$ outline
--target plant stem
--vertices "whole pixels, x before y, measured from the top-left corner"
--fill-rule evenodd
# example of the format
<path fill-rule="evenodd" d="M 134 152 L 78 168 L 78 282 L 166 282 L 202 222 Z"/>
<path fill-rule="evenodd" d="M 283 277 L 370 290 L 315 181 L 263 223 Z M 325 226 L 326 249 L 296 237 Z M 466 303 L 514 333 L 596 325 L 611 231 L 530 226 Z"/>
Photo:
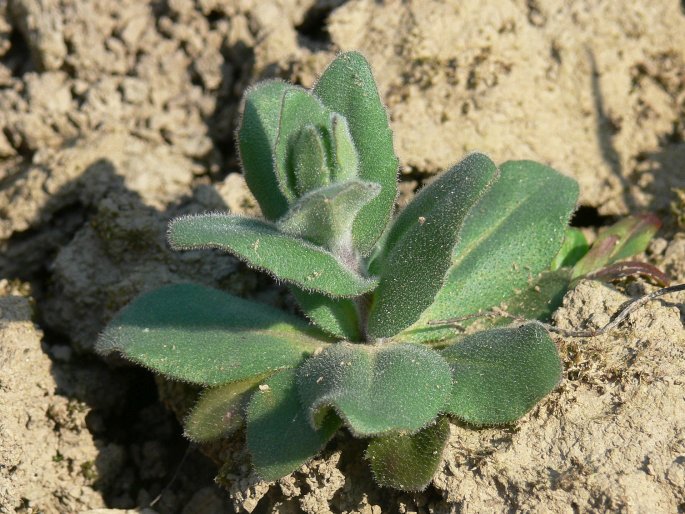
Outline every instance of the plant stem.
<path fill-rule="evenodd" d="M 361 343 L 369 343 L 368 337 L 367 324 L 371 298 L 369 294 L 367 294 L 354 299 L 357 310 L 359 322 L 359 326 L 361 337 Z"/>
<path fill-rule="evenodd" d="M 351 233 L 344 239 L 342 243 L 335 246 L 331 245 L 333 253 L 348 267 L 363 276 L 368 276 L 368 270 L 366 260 L 361 258 L 353 245 Z M 371 299 L 370 294 L 366 294 L 353 300 L 355 304 L 359 323 L 359 330 L 361 337 L 361 343 L 368 343 L 367 322 Z"/>

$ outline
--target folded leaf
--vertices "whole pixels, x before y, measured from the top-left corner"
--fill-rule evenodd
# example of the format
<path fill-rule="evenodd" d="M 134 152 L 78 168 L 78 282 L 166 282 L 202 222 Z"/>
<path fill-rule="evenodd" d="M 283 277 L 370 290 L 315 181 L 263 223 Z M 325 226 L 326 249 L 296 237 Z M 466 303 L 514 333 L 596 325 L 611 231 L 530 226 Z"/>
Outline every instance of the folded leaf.
<path fill-rule="evenodd" d="M 293 370 L 285 370 L 266 380 L 262 386 L 252 396 L 247 409 L 247 446 L 252 456 L 252 462 L 258 475 L 263 479 L 269 481 L 279 479 L 298 469 L 323 448 L 341 425 L 340 419 L 333 414 L 325 419 L 318 430 L 313 429 L 307 419 L 307 413 L 303 410 L 298 398 L 295 382 L 295 374 Z"/>
<path fill-rule="evenodd" d="M 327 345 L 327 337 L 300 319 L 266 305 L 242 299 L 208 287 L 192 284 L 166 286 L 140 296 L 120 312 L 109 324 L 97 342 L 97 350 L 102 353 L 119 352 L 126 358 L 173 378 L 199 384 L 214 385 L 243 380 L 279 369 L 298 365 L 304 357 Z"/>
<path fill-rule="evenodd" d="M 297 370 L 298 388 L 302 404 L 309 409 L 309 418 L 313 427 L 319 427 L 332 408 L 341 417 L 352 433 L 359 437 L 377 435 L 395 431 L 416 432 L 433 421 L 444 406 L 451 388 L 450 368 L 437 352 L 423 346 L 403 344 L 369 345 L 337 343 L 307 361 Z"/>
<path fill-rule="evenodd" d="M 550 269 L 553 271 L 563 267 L 572 267 L 588 252 L 589 246 L 587 241 L 582 231 L 573 227 L 567 227 L 562 246 L 550 265 Z"/>
<path fill-rule="evenodd" d="M 373 338 L 391 337 L 414 323 L 425 309 L 430 306 L 441 287 L 452 261 L 452 250 L 459 239 L 466 216 L 498 176 L 497 168 L 487 156 L 475 152 L 467 157 L 418 193 L 412 202 L 398 215 L 387 236 L 385 253 L 377 258 L 371 269 L 380 273 L 380 282 L 374 294 L 368 321 L 368 335 Z"/>
<path fill-rule="evenodd" d="M 184 421 L 184 435 L 194 442 L 207 442 L 228 436 L 240 428 L 244 422 L 244 413 L 250 393 L 266 377 L 262 375 L 242 381 L 225 384 L 205 390 L 198 401 Z"/>
<path fill-rule="evenodd" d="M 441 352 L 453 370 L 453 386 L 451 398 L 445 411 L 469 423 L 476 425 L 489 425 L 510 423 L 520 418 L 540 400 L 555 388 L 561 377 L 561 362 L 555 345 L 544 328 L 535 322 L 516 328 L 495 329 L 470 335 Z"/>
<path fill-rule="evenodd" d="M 396 434 L 372 439 L 367 447 L 366 458 L 369 462 L 376 482 L 381 486 L 390 487 L 406 491 L 422 491 L 430 484 L 442 459 L 442 454 L 449 437 L 449 423 L 446 417 L 440 417 L 436 423 L 412 435 Z"/>
<path fill-rule="evenodd" d="M 360 275 L 324 248 L 318 247 L 300 238 L 282 233 L 272 224 L 256 219 L 219 214 L 206 214 L 176 218 L 170 223 L 168 236 L 170 244 L 174 249 L 185 249 L 218 248 L 229 252 L 256 268 L 272 273 L 278 279 L 295 284 L 306 290 L 315 291 L 338 297 L 353 296 L 360 295 L 374 288 L 377 281 Z"/>
<path fill-rule="evenodd" d="M 335 165 L 334 168 L 334 181 L 339 182 L 357 178 L 359 173 L 359 157 L 352 138 L 346 119 L 338 113 L 331 114 L 331 131 L 333 138 L 333 145 Z"/>
<path fill-rule="evenodd" d="M 259 204 L 262 212 L 267 219 L 272 220 L 280 218 L 288 209 L 288 202 L 281 190 L 274 166 L 273 149 L 275 145 L 278 132 L 280 114 L 283 98 L 286 91 L 298 88 L 281 81 L 272 80 L 263 82 L 247 91 L 245 97 L 244 110 L 238 131 L 238 148 L 246 182 Z"/>
<path fill-rule="evenodd" d="M 313 91 L 330 110 L 339 113 L 346 119 L 359 159 L 359 178 L 378 183 L 382 188 L 380 194 L 364 208 L 354 224 L 353 235 L 355 247 L 361 254 L 368 255 L 390 219 L 397 194 L 397 182 L 398 160 L 394 153 L 392 135 L 388 121 L 388 116 L 382 103 L 369 64 L 359 52 L 342 53 L 329 65 L 320 78 Z"/>
<path fill-rule="evenodd" d="M 533 278 L 548 268 L 561 245 L 569 218 L 575 208 L 579 188 L 576 182 L 543 165 L 529 161 L 510 161 L 500 166 L 501 177 L 470 212 L 464 224 L 460 240 L 454 248 L 450 268 L 444 283 L 432 304 L 421 315 L 420 319 L 402 334 L 398 339 L 417 342 L 426 340 L 425 336 L 437 339 L 452 336 L 452 329 L 426 330 L 428 321 L 461 317 L 505 303 L 519 290 L 526 289 Z"/>
<path fill-rule="evenodd" d="M 331 113 L 312 93 L 301 88 L 294 87 L 285 92 L 280 112 L 279 126 L 273 153 L 276 174 L 280 188 L 287 200 L 291 203 L 296 199 L 297 195 L 296 181 L 293 158 L 299 156 L 294 147 L 304 142 L 300 133 L 308 127 L 312 127 L 318 130 L 327 130 Z M 304 191 L 307 182 L 312 182 L 312 177 L 303 177 L 303 181 L 298 186 Z M 325 159 L 329 152 L 322 147 Z M 323 183 L 329 182 L 322 179 Z"/>
<path fill-rule="evenodd" d="M 309 191 L 328 185 L 331 179 L 331 172 L 328 166 L 325 145 L 319 130 L 313 125 L 307 125 L 298 134 L 291 148 L 291 157 L 297 196 L 303 196 Z"/>
<path fill-rule="evenodd" d="M 357 180 L 351 180 L 346 182 L 337 183 L 314 190 L 303 196 L 277 224 L 278 228 L 285 233 L 305 239 L 317 245 L 327 248 L 337 255 L 348 255 L 354 258 L 354 250 L 352 246 L 352 225 L 360 210 L 377 196 L 380 190 L 379 184 Z"/>
<path fill-rule="evenodd" d="M 318 293 L 310 293 L 291 285 L 290 288 L 305 316 L 320 328 L 329 334 L 338 338 L 354 342 L 361 341 L 360 323 L 355 300 L 344 298 L 331 298 Z"/>
<path fill-rule="evenodd" d="M 654 215 L 650 213 L 643 213 L 625 218 L 613 225 L 601 231 L 598 237 L 593 243 L 589 251 L 573 268 L 573 278 L 579 278 L 610 264 L 633 256 L 644 251 L 652 238 L 661 226 L 661 221 Z"/>

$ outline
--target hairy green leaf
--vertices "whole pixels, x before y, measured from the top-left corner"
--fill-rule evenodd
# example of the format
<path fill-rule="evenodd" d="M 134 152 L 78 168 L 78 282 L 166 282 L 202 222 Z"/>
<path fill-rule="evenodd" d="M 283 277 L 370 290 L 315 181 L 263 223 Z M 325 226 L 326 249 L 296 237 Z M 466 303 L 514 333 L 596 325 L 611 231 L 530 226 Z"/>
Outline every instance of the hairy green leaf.
<path fill-rule="evenodd" d="M 442 458 L 442 454 L 449 437 L 449 423 L 446 417 L 440 417 L 436 423 L 412 435 L 396 434 L 372 439 L 367 447 L 366 458 L 369 462 L 376 482 L 381 486 L 391 487 L 407 491 L 422 491 L 429 485 L 438 468 Z"/>
<path fill-rule="evenodd" d="M 501 166 L 501 177 L 470 212 L 464 224 L 460 240 L 453 250 L 451 265 L 443 286 L 437 294 L 433 303 L 422 314 L 418 321 L 398 338 L 418 342 L 426 338 L 439 339 L 452 336 L 452 331 L 447 328 L 427 328 L 428 321 L 461 317 L 491 308 L 505 302 L 519 290 L 526 288 L 532 279 L 546 269 L 560 248 L 568 220 L 575 207 L 578 194 L 578 186 L 576 182 L 543 165 L 529 161 L 509 161 Z"/>
<path fill-rule="evenodd" d="M 247 446 L 252 456 L 252 461 L 258 476 L 267 481 L 276 480 L 294 471 L 304 464 L 324 447 L 341 425 L 340 419 L 333 414 L 327 417 L 315 431 L 308 421 L 306 413 L 299 402 L 295 380 L 294 370 L 284 370 L 265 381 L 253 395 L 247 409 Z"/>
<path fill-rule="evenodd" d="M 604 237 L 607 234 L 615 234 L 619 236 L 619 245 L 615 247 L 611 255 L 610 264 L 628 258 L 645 251 L 649 243 L 661 226 L 661 221 L 657 216 L 651 213 L 643 213 L 630 216 L 621 220 L 601 234 L 600 237 Z"/>
<path fill-rule="evenodd" d="M 397 182 L 398 160 L 394 153 L 392 135 L 388 121 L 388 116 L 382 103 L 369 64 L 359 52 L 347 52 L 339 55 L 326 69 L 314 88 L 314 92 L 330 110 L 341 114 L 347 121 L 350 133 L 359 158 L 359 177 L 364 180 L 375 182 L 382 186 L 381 192 L 375 200 L 362 209 L 361 214 L 354 223 L 353 235 L 355 248 L 363 255 L 369 254 L 390 219 L 397 193 Z"/>
<path fill-rule="evenodd" d="M 375 183 L 357 180 L 352 180 L 345 182 L 337 183 L 312 191 L 301 198 L 277 224 L 278 228 L 284 233 L 303 238 L 319 246 L 325 247 L 338 256 L 347 257 L 351 260 L 355 258 L 352 246 L 352 225 L 360 210 L 377 196 L 380 191 L 380 186 Z"/>
<path fill-rule="evenodd" d="M 270 220 L 278 219 L 288 210 L 288 203 L 280 188 L 274 168 L 273 149 L 275 145 L 278 132 L 280 113 L 285 92 L 297 88 L 282 81 L 271 80 L 260 83 L 246 92 L 242 119 L 238 131 L 238 148 L 246 182 L 258 202 L 265 217 Z"/>
<path fill-rule="evenodd" d="M 292 160 L 297 154 L 293 155 L 295 146 L 303 142 L 300 137 L 300 133 L 307 127 L 313 127 L 318 130 L 327 130 L 331 113 L 321 102 L 318 98 L 308 91 L 300 88 L 292 88 L 285 92 L 280 113 L 279 127 L 273 153 L 276 173 L 281 191 L 291 204 L 297 196 L 295 171 L 292 166 L 296 163 Z M 304 179 L 300 187 L 305 185 Z M 325 149 L 321 148 L 326 155 Z"/>
<path fill-rule="evenodd" d="M 240 428 L 244 422 L 244 412 L 249 394 L 265 377 L 261 375 L 242 381 L 230 383 L 207 389 L 202 394 L 199 400 L 184 421 L 184 435 L 194 442 L 207 442 L 228 436 Z"/>
<path fill-rule="evenodd" d="M 571 282 L 571 270 L 567 268 L 561 268 L 557 270 L 544 272 L 537 277 L 524 289 L 505 301 L 506 311 L 510 314 L 532 320 L 549 321 L 552 315 L 561 305 L 565 294 L 568 290 Z"/>
<path fill-rule="evenodd" d="M 572 267 L 587 253 L 589 246 L 587 241 L 582 231 L 573 227 L 568 227 L 560 250 L 552 261 L 550 268 L 553 271 L 563 267 Z"/>
<path fill-rule="evenodd" d="M 441 352 L 442 356 L 449 362 L 453 372 L 453 391 L 446 411 L 473 425 L 489 425 L 510 423 L 520 418 L 540 400 L 555 388 L 561 377 L 561 362 L 555 345 L 544 328 L 535 322 L 515 328 L 495 329 L 470 335 Z"/>
<path fill-rule="evenodd" d="M 306 290 L 321 292 L 333 296 L 357 296 L 373 289 L 377 281 L 360 275 L 327 250 L 316 246 L 300 238 L 282 233 L 272 224 L 256 219 L 219 214 L 206 214 L 176 218 L 169 225 L 169 242 L 173 249 L 186 249 L 217 248 L 230 252 L 254 267 L 271 273 L 277 278 L 294 284 Z"/>
<path fill-rule="evenodd" d="M 461 327 L 469 324 L 474 320 L 478 320 L 478 328 L 483 329 L 510 324 L 512 315 L 529 320 L 549 321 L 553 313 L 561 306 L 563 299 L 571 284 L 571 270 L 567 268 L 562 268 L 555 271 L 545 271 L 532 280 L 529 285 L 520 290 L 516 290 L 513 294 L 498 306 L 494 306 L 491 310 L 482 312 L 483 316 L 467 316 L 466 319 L 452 318 L 436 321 L 443 321 L 451 319 L 460 320 L 454 322 Z M 423 327 L 417 327 L 398 335 L 397 341 L 429 341 L 448 344 L 449 340 L 455 333 L 454 325 L 442 324 L 428 324 Z M 500 310 L 507 315 L 498 316 Z"/>
<path fill-rule="evenodd" d="M 357 177 L 359 173 L 359 158 L 346 119 L 337 113 L 331 114 L 331 131 L 333 138 L 334 146 L 335 166 L 334 181 L 339 182 L 349 180 Z"/>
<path fill-rule="evenodd" d="M 364 345 L 338 342 L 305 362 L 297 371 L 298 388 L 303 405 L 308 407 L 311 424 L 317 428 L 333 408 L 355 436 L 370 436 L 396 431 L 415 432 L 432 422 L 444 406 L 451 387 L 450 368 L 438 353 L 426 347 L 406 344 L 396 345 Z"/>
<path fill-rule="evenodd" d="M 109 324 L 97 342 L 97 350 L 102 353 L 117 351 L 131 360 L 173 378 L 199 384 L 214 385 L 243 380 L 279 369 L 298 365 L 304 357 L 327 345 L 327 337 L 300 319 L 272 307 L 239 298 L 217 290 L 196 284 L 182 284 L 166 286 L 140 296 L 120 312 Z"/>
<path fill-rule="evenodd" d="M 573 278 L 579 278 L 610 264 L 633 256 L 644 251 L 651 240 L 661 226 L 661 222 L 654 214 L 644 213 L 627 217 L 613 225 L 601 231 L 598 237 L 593 243 L 589 251 L 573 268 Z"/>
<path fill-rule="evenodd" d="M 451 263 L 452 251 L 460 236 L 465 219 L 471 209 L 492 184 L 498 175 L 497 168 L 489 158 L 482 154 L 474 153 L 467 157 L 418 193 L 412 202 L 399 214 L 391 228 L 386 241 L 386 252 L 377 268 L 380 272 L 380 282 L 375 292 L 369 315 L 368 332 L 370 337 L 377 338 L 393 336 L 416 321 L 424 310 L 432 303 L 444 280 Z"/>
<path fill-rule="evenodd" d="M 327 333 L 341 339 L 356 342 L 361 340 L 360 322 L 355 300 L 346 298 L 331 298 L 318 293 L 309 293 L 293 286 L 290 289 L 306 317 Z"/>
<path fill-rule="evenodd" d="M 325 146 L 319 130 L 313 125 L 307 125 L 298 134 L 291 148 L 293 173 L 294 171 L 296 193 L 300 196 L 304 195 L 308 192 L 329 184 L 331 177 L 331 172 L 328 166 Z"/>

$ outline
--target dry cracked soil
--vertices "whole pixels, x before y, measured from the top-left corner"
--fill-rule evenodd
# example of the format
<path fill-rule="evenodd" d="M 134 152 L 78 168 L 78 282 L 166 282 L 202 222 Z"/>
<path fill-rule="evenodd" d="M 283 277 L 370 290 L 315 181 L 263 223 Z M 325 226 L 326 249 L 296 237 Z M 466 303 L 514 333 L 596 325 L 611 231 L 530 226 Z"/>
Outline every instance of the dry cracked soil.
<path fill-rule="evenodd" d="M 639 2 L 536 0 L 254 0 L 0 0 L 0 513 L 132 512 L 193 514 L 234 512 L 379 513 L 584 512 L 685 513 L 685 307 L 683 295 L 663 297 L 631 315 L 620 329 L 602 337 L 583 339 L 556 338 L 566 366 L 561 385 L 521 421 L 512 427 L 475 430 L 455 423 L 434 484 L 422 493 L 406 494 L 376 487 L 363 462 L 360 444 L 342 433 L 318 458 L 277 483 L 263 483 L 253 475 L 240 435 L 211 448 L 199 448 L 184 441 L 178 420 L 190 403 L 187 387 L 159 380 L 147 371 L 93 354 L 94 340 L 110 318 L 137 294 L 163 284 L 192 280 L 293 311 L 293 304 L 285 289 L 223 254 L 172 253 L 165 244 L 166 221 L 179 214 L 210 211 L 258 214 L 240 173 L 233 137 L 244 89 L 264 77 L 280 77 L 309 87 L 338 50 L 360 49 L 371 62 L 390 116 L 401 164 L 401 206 L 423 182 L 470 151 L 482 150 L 498 161 L 529 158 L 546 163 L 579 180 L 582 198 L 573 222 L 593 238 L 599 228 L 631 212 L 656 211 L 665 224 L 642 258 L 662 269 L 677 283 L 685 281 L 685 3 L 674 0 Z M 565 328 L 600 326 L 628 300 L 655 288 L 644 281 L 625 281 L 613 285 L 585 280 L 567 294 L 553 321 Z"/>

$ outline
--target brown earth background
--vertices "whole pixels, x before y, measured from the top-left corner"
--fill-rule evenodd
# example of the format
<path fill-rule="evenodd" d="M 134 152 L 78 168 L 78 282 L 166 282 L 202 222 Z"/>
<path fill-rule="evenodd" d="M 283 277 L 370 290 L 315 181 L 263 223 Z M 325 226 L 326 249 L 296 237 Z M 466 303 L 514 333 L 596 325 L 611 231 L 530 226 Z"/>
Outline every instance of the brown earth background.
<path fill-rule="evenodd" d="M 685 192 L 685 106 L 685 3 L 672 0 L 637 2 L 582 0 L 376 1 L 366 0 L 0 0 L 0 513 L 61 513 L 146 508 L 155 497 L 154 512 L 190 514 L 236 512 L 324 513 L 639 512 L 685 513 L 685 308 L 682 295 L 665 297 L 633 314 L 618 332 L 592 339 L 557 339 L 566 365 L 562 385 L 514 427 L 476 430 L 456 424 L 433 486 L 417 495 L 376 488 L 362 459 L 363 448 L 342 433 L 318 459 L 276 483 L 262 483 L 252 473 L 240 436 L 212 448 L 189 447 L 177 419 L 191 402 L 187 388 L 157 380 L 145 370 L 93 355 L 93 343 L 107 321 L 138 293 L 168 283 L 193 280 L 293 311 L 293 303 L 284 289 L 230 257 L 210 252 L 171 253 L 164 240 L 167 219 L 180 214 L 218 210 L 252 214 L 258 213 L 240 175 L 233 137 L 244 89 L 261 78 L 278 76 L 309 87 L 338 50 L 359 49 L 369 58 L 390 116 L 401 166 L 401 204 L 430 177 L 472 150 L 484 151 L 496 161 L 534 158 L 578 179 L 582 197 L 574 221 L 591 239 L 599 228 L 626 214 L 649 209 L 661 217 L 665 226 L 642 258 L 664 269 L 677 283 L 685 281 Z M 554 321 L 564 327 L 602 326 L 627 299 L 655 288 L 640 280 L 611 285 L 587 281 L 568 294 Z"/>

